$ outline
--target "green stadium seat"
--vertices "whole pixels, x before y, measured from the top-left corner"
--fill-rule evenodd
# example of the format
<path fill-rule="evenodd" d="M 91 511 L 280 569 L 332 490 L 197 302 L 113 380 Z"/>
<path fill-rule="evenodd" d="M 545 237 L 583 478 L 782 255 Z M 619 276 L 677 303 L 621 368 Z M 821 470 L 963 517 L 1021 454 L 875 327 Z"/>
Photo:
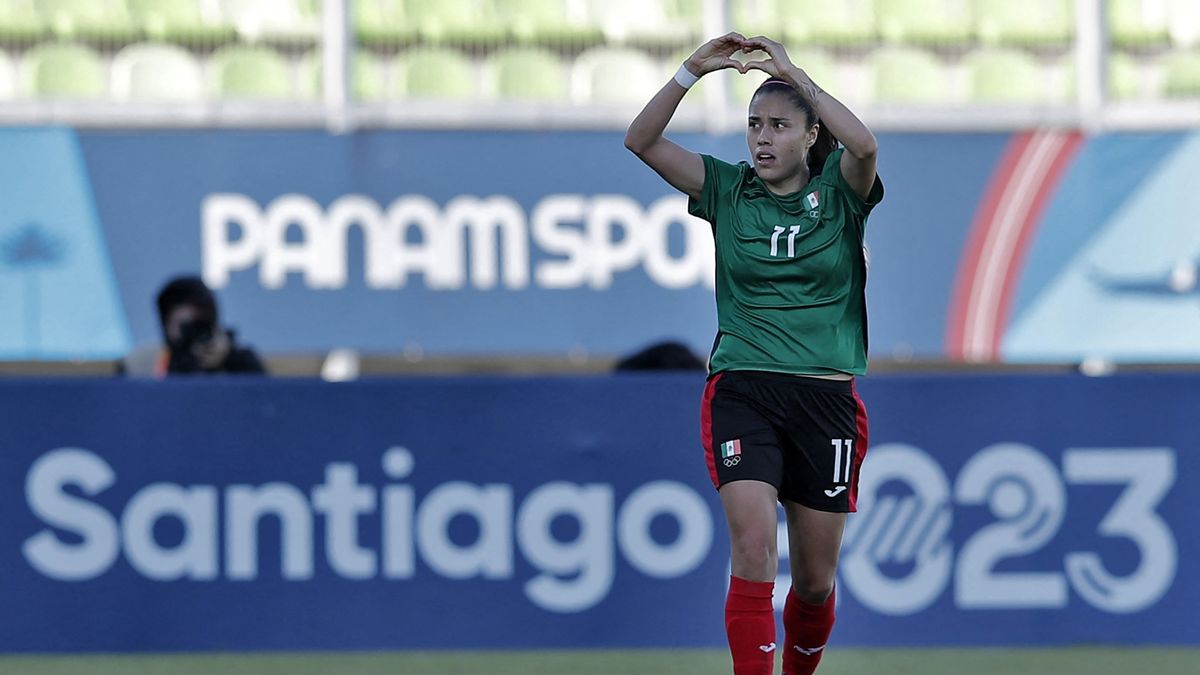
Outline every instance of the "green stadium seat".
<path fill-rule="evenodd" d="M 0 52 L 0 100 L 5 100 L 13 98 L 16 94 L 17 88 L 13 62 L 4 52 Z"/>
<path fill-rule="evenodd" d="M 1173 43 L 1179 47 L 1189 48 L 1200 44 L 1200 4 L 1195 0 L 1168 0 L 1169 30 Z"/>
<path fill-rule="evenodd" d="M 153 40 L 203 45 L 228 43 L 237 37 L 232 25 L 220 21 L 215 17 L 207 17 L 201 10 L 199 0 L 125 0 L 134 24 Z"/>
<path fill-rule="evenodd" d="M 566 68 L 558 57 L 549 51 L 531 48 L 516 48 L 497 52 L 487 59 L 485 70 L 487 76 L 488 90 L 500 99 L 542 101 L 566 101 L 569 95 Z"/>
<path fill-rule="evenodd" d="M 36 42 L 46 34 L 46 26 L 35 8 L 33 0 L 0 0 L 0 42 L 4 43 L 25 44 Z"/>
<path fill-rule="evenodd" d="M 622 103 L 645 104 L 665 83 L 658 66 L 646 52 L 640 50 L 604 47 L 600 47 L 579 54 L 572 67 L 572 97 L 576 102 L 593 103 Z"/>
<path fill-rule="evenodd" d="M 1116 100 L 1126 100 L 1138 98 L 1143 79 L 1135 59 L 1131 55 L 1121 52 L 1113 52 L 1109 54 L 1107 73 L 1107 94 L 1109 98 Z"/>
<path fill-rule="evenodd" d="M 933 52 L 910 47 L 885 47 L 876 51 L 869 58 L 873 83 L 873 97 L 881 104 L 924 105 L 940 105 L 956 103 L 947 69 Z"/>
<path fill-rule="evenodd" d="M 383 72 L 383 65 L 379 57 L 371 52 L 362 49 L 354 51 L 350 71 L 351 82 L 349 95 L 354 100 L 366 102 L 376 102 L 388 98 L 387 82 Z M 323 95 L 323 56 L 320 50 L 315 50 L 299 61 L 297 68 L 297 92 L 300 97 L 309 100 L 319 100 Z"/>
<path fill-rule="evenodd" d="M 1074 38 L 1074 14 L 1072 0 L 974 0 L 975 31 L 980 41 L 986 45 L 998 45 L 1040 47 L 1066 47 Z"/>
<path fill-rule="evenodd" d="M 355 34 L 361 44 L 372 46 L 388 46 L 408 44 L 417 38 L 417 27 L 405 19 L 404 0 L 353 0 L 350 6 Z"/>
<path fill-rule="evenodd" d="M 225 22 L 233 25 L 239 35 L 249 42 L 263 40 L 291 43 L 309 43 L 317 41 L 321 31 L 320 16 L 311 4 L 302 0 L 221 0 L 221 8 Z"/>
<path fill-rule="evenodd" d="M 420 48 L 398 55 L 392 62 L 392 81 L 390 95 L 399 98 L 438 99 L 465 100 L 475 98 L 480 94 L 474 69 L 469 58 L 460 51 L 447 48 Z"/>
<path fill-rule="evenodd" d="M 217 50 L 210 58 L 211 89 L 215 97 L 272 100 L 288 99 L 294 96 L 289 65 L 283 56 L 271 48 L 255 46 L 231 45 Z"/>
<path fill-rule="evenodd" d="M 106 97 L 108 90 L 104 66 L 98 54 L 91 49 L 82 45 L 69 43 L 49 43 L 35 47 L 24 55 L 23 68 L 24 91 L 34 97 L 47 99 L 60 98 L 95 99 Z"/>
<path fill-rule="evenodd" d="M 1163 61 L 1164 78 L 1163 87 L 1163 94 L 1169 98 L 1184 98 L 1195 99 L 1200 98 L 1200 52 L 1194 51 L 1179 51 L 1164 56 Z"/>
<path fill-rule="evenodd" d="M 484 0 L 406 0 L 405 17 L 415 27 L 420 38 L 434 44 L 486 45 L 499 43 L 504 39 L 506 32 L 504 26 L 497 20 Z"/>
<path fill-rule="evenodd" d="M 1121 48 L 1139 48 L 1166 46 L 1170 40 L 1168 14 L 1168 7 L 1163 0 L 1107 0 L 1107 22 L 1111 43 Z"/>
<path fill-rule="evenodd" d="M 674 0 L 590 0 L 592 22 L 600 27 L 610 44 L 636 43 L 656 50 L 673 48 L 685 45 L 695 46 L 699 39 L 698 27 L 685 9 Z"/>
<path fill-rule="evenodd" d="M 593 24 L 586 12 L 581 11 L 577 17 L 569 12 L 568 4 L 560 0 L 496 0 L 496 19 L 508 28 L 517 42 L 523 44 L 565 44 L 573 46 L 594 45 L 603 41 L 603 34 L 598 25 Z"/>
<path fill-rule="evenodd" d="M 110 42 L 120 42 L 136 39 L 137 31 L 128 14 L 123 0 L 36 0 L 35 5 L 42 20 L 56 37 L 66 40 L 76 40 L 81 39 Z"/>
<path fill-rule="evenodd" d="M 876 17 L 879 35 L 884 42 L 896 44 L 908 44 L 932 46 L 951 46 L 956 47 L 968 44 L 974 39 L 970 0 L 887 0 L 876 4 Z"/>
<path fill-rule="evenodd" d="M 1046 102 L 1043 70 L 1034 57 L 1026 52 L 1010 49 L 981 49 L 967 56 L 966 61 L 972 101 L 977 103 L 994 104 L 1033 104 Z"/>
<path fill-rule="evenodd" d="M 779 32 L 780 18 L 778 0 L 743 0 L 730 3 L 730 8 L 733 30 L 748 36 L 761 35 L 774 35 Z"/>
<path fill-rule="evenodd" d="M 779 5 L 783 42 L 790 46 L 805 46 L 810 45 L 852 48 L 868 46 L 877 42 L 875 0 L 840 0 L 836 2 L 825 0 L 781 0 Z M 780 29 L 776 28 L 765 35 L 780 40 Z"/>
<path fill-rule="evenodd" d="M 114 57 L 112 67 L 112 96 L 118 100 L 165 101 L 189 102 L 202 100 L 206 95 L 200 63 L 186 50 L 174 45 L 147 43 L 139 43 L 122 48 Z"/>

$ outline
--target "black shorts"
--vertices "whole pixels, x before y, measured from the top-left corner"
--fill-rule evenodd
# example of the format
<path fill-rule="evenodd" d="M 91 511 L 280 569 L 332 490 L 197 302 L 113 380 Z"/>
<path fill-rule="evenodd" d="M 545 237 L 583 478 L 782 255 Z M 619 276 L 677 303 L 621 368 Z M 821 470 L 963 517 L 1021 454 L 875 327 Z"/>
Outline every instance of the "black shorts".
<path fill-rule="evenodd" d="M 832 512 L 854 512 L 856 503 L 859 469 L 867 450 L 868 432 L 866 412 L 851 380 L 833 380 L 757 371 L 724 371 L 708 379 L 701 408 L 701 432 L 710 476 L 716 488 L 738 480 L 760 480 L 776 487 L 781 500 L 789 500 L 817 510 Z"/>

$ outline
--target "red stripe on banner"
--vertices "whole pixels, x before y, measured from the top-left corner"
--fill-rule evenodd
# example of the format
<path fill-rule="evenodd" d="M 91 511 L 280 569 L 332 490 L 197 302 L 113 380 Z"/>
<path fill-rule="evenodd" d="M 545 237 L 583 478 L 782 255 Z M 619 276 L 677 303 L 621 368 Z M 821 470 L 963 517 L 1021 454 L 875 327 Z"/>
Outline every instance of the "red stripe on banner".
<path fill-rule="evenodd" d="M 1051 164 L 1044 178 L 1040 181 L 1038 191 L 1025 217 L 1013 254 L 1009 259 L 995 317 L 993 333 L 991 337 L 990 350 L 993 358 L 1000 356 L 1000 347 L 1011 313 L 1014 296 L 1025 265 L 1029 246 L 1033 239 L 1050 199 L 1082 144 L 1083 138 L 1081 133 L 1076 132 L 1068 135 Z"/>
<path fill-rule="evenodd" d="M 723 374 L 717 374 L 707 382 L 702 399 L 700 415 L 701 438 L 705 453 L 705 458 L 711 481 L 715 488 L 719 488 L 713 444 L 711 404 L 715 393 L 715 387 Z"/>
<path fill-rule="evenodd" d="M 860 469 L 868 450 L 869 444 L 869 426 L 866 408 L 857 391 L 856 382 L 852 382 L 852 393 L 856 402 L 856 424 L 857 432 L 856 447 L 853 462 L 854 462 L 849 493 L 849 510 L 854 513 L 857 509 L 857 497 Z"/>
<path fill-rule="evenodd" d="M 997 358 L 1014 291 L 1028 246 L 1050 196 L 1081 143 L 1081 134 L 1050 131 L 1038 131 L 1014 137 L 990 183 L 980 210 L 975 219 L 956 282 L 947 331 L 947 350 L 950 356 L 973 361 L 989 361 Z"/>
<path fill-rule="evenodd" d="M 1033 133 L 1014 134 L 1005 150 L 985 189 L 984 196 L 974 217 L 955 281 L 947 323 L 946 346 L 949 357 L 960 359 L 964 357 L 963 341 L 971 293 L 980 264 L 980 260 L 1000 201 L 1006 190 L 1021 158 L 1033 137 Z"/>

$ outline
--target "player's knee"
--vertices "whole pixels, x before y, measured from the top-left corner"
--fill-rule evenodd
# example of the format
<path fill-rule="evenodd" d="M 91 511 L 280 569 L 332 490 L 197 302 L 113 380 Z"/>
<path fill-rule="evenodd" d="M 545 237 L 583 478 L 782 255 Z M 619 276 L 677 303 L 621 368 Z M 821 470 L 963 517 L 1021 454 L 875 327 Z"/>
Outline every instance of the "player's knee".
<path fill-rule="evenodd" d="M 834 585 L 833 579 L 794 579 L 792 585 L 793 591 L 800 600 L 811 605 L 823 605 L 833 591 Z"/>
<path fill-rule="evenodd" d="M 764 580 L 774 578 L 776 562 L 776 556 L 769 541 L 761 537 L 750 534 L 733 537 L 731 544 L 731 555 L 734 575 L 752 579 L 759 578 Z"/>

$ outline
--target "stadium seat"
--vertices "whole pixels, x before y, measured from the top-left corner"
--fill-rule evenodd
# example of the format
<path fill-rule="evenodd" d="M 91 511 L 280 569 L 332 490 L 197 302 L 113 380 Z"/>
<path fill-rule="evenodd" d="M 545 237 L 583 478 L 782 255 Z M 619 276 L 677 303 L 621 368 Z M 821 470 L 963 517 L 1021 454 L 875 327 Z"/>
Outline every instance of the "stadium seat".
<path fill-rule="evenodd" d="M 649 55 L 640 50 L 605 47 L 599 47 L 578 55 L 572 67 L 572 97 L 576 102 L 589 103 L 645 103 L 662 87 L 665 82 L 658 67 Z"/>
<path fill-rule="evenodd" d="M 1137 98 L 1140 92 L 1142 77 L 1135 59 L 1129 54 L 1121 52 L 1113 52 L 1109 54 L 1107 73 L 1107 94 L 1109 98 L 1117 100 L 1125 100 Z"/>
<path fill-rule="evenodd" d="M 1164 0 L 1107 0 L 1107 20 L 1109 33 L 1112 44 L 1124 48 L 1142 48 L 1163 46 L 1169 42 L 1168 21 L 1168 8 Z"/>
<path fill-rule="evenodd" d="M 505 36 L 505 28 L 489 10 L 491 6 L 481 0 L 406 0 L 405 13 L 407 20 L 415 27 L 420 38 L 435 44 L 475 44 L 482 45 L 499 43 Z"/>
<path fill-rule="evenodd" d="M 635 43 L 657 49 L 671 48 L 698 42 L 699 34 L 694 19 L 686 9 L 675 0 L 590 0 L 592 20 L 603 32 L 610 44 Z"/>
<path fill-rule="evenodd" d="M 566 69 L 557 56 L 545 50 L 526 48 L 498 51 L 487 60 L 485 70 L 489 92 L 502 99 L 546 101 L 565 101 L 569 97 Z"/>
<path fill-rule="evenodd" d="M 408 44 L 414 41 L 417 35 L 417 28 L 406 20 L 403 0 L 355 0 L 351 3 L 352 21 L 355 34 L 360 44 L 371 46 L 388 46 Z"/>
<path fill-rule="evenodd" d="M 523 44 L 566 44 L 574 46 L 594 45 L 604 40 L 599 26 L 591 22 L 588 14 L 581 5 L 577 15 L 573 15 L 567 3 L 560 0 L 496 0 L 496 19 L 508 27 L 516 41 Z"/>
<path fill-rule="evenodd" d="M 1200 4 L 1195 0 L 1168 0 L 1169 30 L 1172 41 L 1176 46 L 1187 48 L 1200 44 Z"/>
<path fill-rule="evenodd" d="M 296 42 L 307 43 L 316 41 L 320 34 L 320 16 L 315 6 L 304 0 L 220 0 L 224 20 L 233 25 L 239 35 L 249 42 L 255 42 L 261 39 L 280 42 Z"/>
<path fill-rule="evenodd" d="M 217 50 L 209 59 L 212 91 L 215 97 L 221 98 L 276 99 L 286 99 L 292 97 L 294 92 L 288 64 L 282 55 L 270 48 L 239 45 L 231 45 Z"/>
<path fill-rule="evenodd" d="M 41 18 L 35 8 L 33 0 L 0 0 L 0 43 L 34 43 L 46 33 L 46 28 Z"/>
<path fill-rule="evenodd" d="M 1163 59 L 1164 80 L 1163 92 L 1166 97 L 1173 98 L 1200 98 L 1200 51 L 1179 51 L 1166 55 Z"/>
<path fill-rule="evenodd" d="M 1015 45 L 1033 47 L 1064 47 L 1072 41 L 1074 33 L 1074 16 L 1072 0 L 974 0 L 975 31 L 980 41 L 986 45 Z"/>
<path fill-rule="evenodd" d="M 91 49 L 81 45 L 68 43 L 50 43 L 35 47 L 25 54 L 23 65 L 23 90 L 35 98 L 67 98 L 90 99 L 103 98 L 107 93 L 107 83 L 103 64 L 99 56 Z"/>
<path fill-rule="evenodd" d="M 970 43 L 974 39 L 970 0 L 887 0 L 877 3 L 875 8 L 879 35 L 884 42 L 896 44 L 911 44 L 931 46 L 961 46 Z"/>
<path fill-rule="evenodd" d="M 1045 102 L 1044 74 L 1036 59 L 1026 52 L 1008 49 L 981 49 L 969 55 L 966 60 L 972 100 L 977 103 L 996 104 L 1028 104 Z"/>
<path fill-rule="evenodd" d="M 206 95 L 200 63 L 187 51 L 177 46 L 164 44 L 141 43 L 124 47 L 114 57 L 112 67 L 112 96 L 118 100 L 169 101 L 185 102 L 202 100 Z"/>
<path fill-rule="evenodd" d="M 388 97 L 386 80 L 383 71 L 383 65 L 379 57 L 367 50 L 356 50 L 353 54 L 350 72 L 350 96 L 352 100 L 367 102 L 377 102 Z M 315 50 L 299 61 L 297 68 L 297 92 L 300 97 L 309 100 L 317 100 L 323 96 L 323 56 L 320 50 Z"/>
<path fill-rule="evenodd" d="M 16 94 L 16 81 L 13 64 L 11 60 L 4 52 L 0 52 L 0 100 L 5 100 L 13 98 Z"/>
<path fill-rule="evenodd" d="M 237 36 L 232 25 L 218 21 L 215 17 L 205 17 L 198 0 L 125 0 L 134 24 L 153 40 L 177 42 L 189 44 L 220 44 L 232 41 Z"/>
<path fill-rule="evenodd" d="M 478 94 L 477 79 L 470 61 L 462 52 L 447 48 L 421 48 L 397 55 L 392 64 L 393 71 L 390 95 L 400 98 L 452 99 L 461 100 L 475 98 Z"/>
<path fill-rule="evenodd" d="M 780 14 L 777 0 L 744 0 L 730 3 L 730 8 L 733 30 L 748 36 L 755 35 L 771 35 L 778 32 L 780 23 Z"/>
<path fill-rule="evenodd" d="M 949 77 L 946 68 L 934 54 L 925 50 L 908 47 L 884 47 L 872 54 L 870 58 L 874 98 L 881 104 L 907 104 L 926 105 L 947 104 L 955 102 L 951 93 Z"/>
<path fill-rule="evenodd" d="M 119 42 L 135 39 L 137 31 L 130 19 L 123 1 L 119 0 L 37 0 L 34 4 L 42 20 L 49 28 L 53 35 L 66 40 L 82 39 Z"/>
<path fill-rule="evenodd" d="M 783 42 L 792 46 L 803 46 L 812 45 L 842 47 L 864 47 L 877 41 L 875 6 L 875 0 L 841 0 L 835 3 L 824 0 L 781 0 L 779 5 Z M 779 39 L 780 29 L 776 28 L 765 34 Z"/>

